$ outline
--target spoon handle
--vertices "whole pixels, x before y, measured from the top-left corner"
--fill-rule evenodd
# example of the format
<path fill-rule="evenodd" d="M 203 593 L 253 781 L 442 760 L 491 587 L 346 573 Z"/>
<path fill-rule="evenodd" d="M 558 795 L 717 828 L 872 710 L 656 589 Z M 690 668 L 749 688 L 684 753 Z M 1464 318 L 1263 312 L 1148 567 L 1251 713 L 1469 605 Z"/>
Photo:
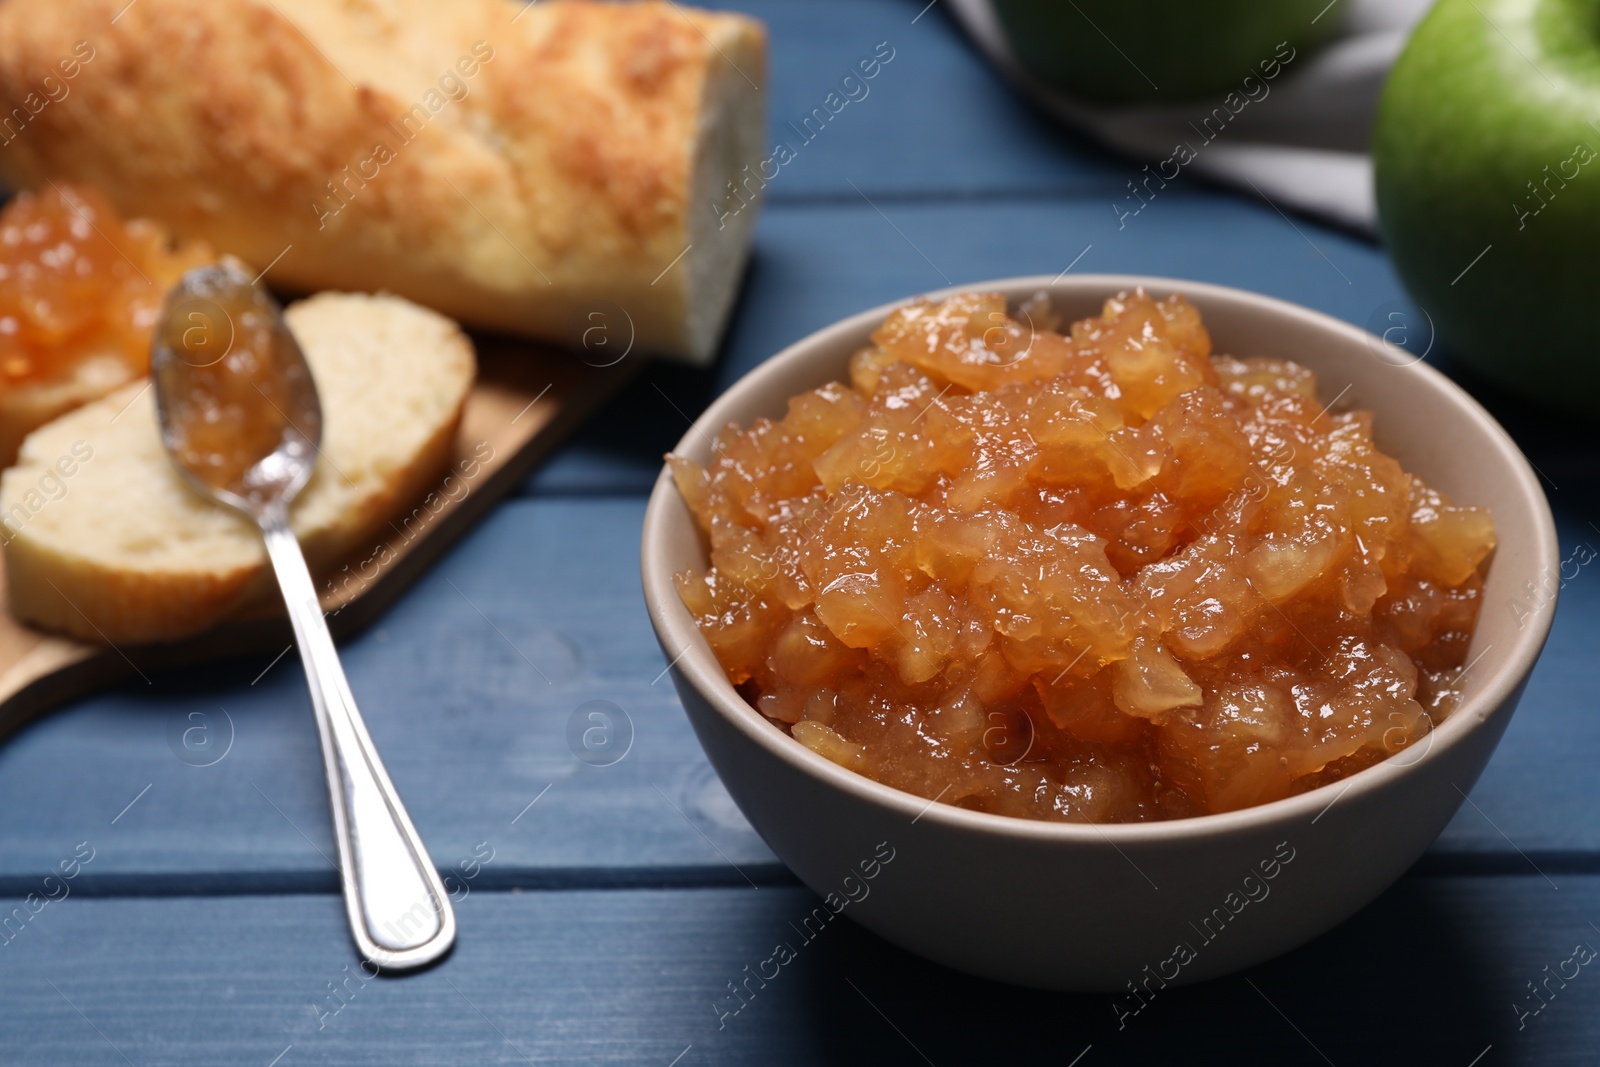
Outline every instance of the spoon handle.
<path fill-rule="evenodd" d="M 286 604 L 302 659 L 321 738 L 345 900 L 353 937 L 363 957 L 382 969 L 403 969 L 424 965 L 442 956 L 453 944 L 457 927 L 448 895 L 383 766 L 352 696 L 302 553 L 281 506 L 257 517 Z"/>

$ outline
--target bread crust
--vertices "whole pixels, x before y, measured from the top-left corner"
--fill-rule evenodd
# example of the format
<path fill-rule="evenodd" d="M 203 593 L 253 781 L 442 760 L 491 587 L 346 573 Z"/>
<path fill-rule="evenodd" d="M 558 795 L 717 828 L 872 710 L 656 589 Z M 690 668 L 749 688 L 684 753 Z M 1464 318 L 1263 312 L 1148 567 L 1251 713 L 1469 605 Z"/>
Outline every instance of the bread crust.
<path fill-rule="evenodd" d="M 158 218 L 184 239 L 200 239 L 270 270 L 269 281 L 287 289 L 389 290 L 478 326 L 571 343 L 596 308 L 622 309 L 637 350 L 702 360 L 714 351 L 745 258 L 754 211 L 719 220 L 723 187 L 760 154 L 764 106 L 765 32 L 750 18 L 654 2 L 611 4 L 548 0 L 526 7 L 509 0 L 139 0 L 8 0 L 0 9 L 0 119 L 22 108 L 15 132 L 0 121 L 0 180 L 32 188 L 52 177 L 94 183 L 126 214 Z M 35 114 L 27 104 L 49 74 L 68 91 Z M 57 68 L 75 50 L 93 54 L 67 82 Z"/>

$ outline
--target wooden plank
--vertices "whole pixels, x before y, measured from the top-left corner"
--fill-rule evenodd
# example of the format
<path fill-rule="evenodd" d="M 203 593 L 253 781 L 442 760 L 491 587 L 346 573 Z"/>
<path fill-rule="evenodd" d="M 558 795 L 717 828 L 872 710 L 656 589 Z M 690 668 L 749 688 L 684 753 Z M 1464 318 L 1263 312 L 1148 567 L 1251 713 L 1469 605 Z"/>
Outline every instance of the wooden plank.
<path fill-rule="evenodd" d="M 1594 967 L 1561 966 L 1578 944 L 1600 945 L 1590 917 L 1600 912 L 1600 877 L 1568 878 L 1557 893 L 1537 877 L 1407 879 L 1360 915 L 1310 946 L 1246 973 L 1191 988 L 1162 990 L 1120 1029 L 1113 997 L 1038 993 L 969 978 L 923 962 L 841 920 L 804 941 L 793 928 L 819 901 L 805 890 L 471 892 L 458 905 L 460 945 L 442 967 L 405 978 L 362 981 L 347 940 L 341 906 L 334 895 L 65 900 L 47 905 L 0 949 L 0 1042 L 8 1064 L 269 1064 L 399 1065 L 428 1063 L 745 1064 L 1171 1063 L 1592 1064 L 1600 990 Z M 781 941 L 794 945 L 797 956 L 763 987 L 751 980 L 740 1012 L 727 985 L 755 972 Z M 1575 978 L 1552 981 L 1540 1012 L 1526 985 L 1562 969 Z"/>
<path fill-rule="evenodd" d="M 1197 279 L 1246 288 L 1301 303 L 1360 324 L 1405 294 L 1381 250 L 1334 231 L 1285 219 L 1267 205 L 1226 195 L 1174 193 L 1151 202 L 1139 216 L 1118 221 L 1108 201 L 1090 198 L 989 202 L 907 203 L 876 208 L 864 203 L 791 207 L 770 212 L 762 220 L 746 302 L 761 314 L 741 313 L 732 324 L 730 358 L 719 364 L 718 383 L 727 381 L 779 347 L 858 309 L 912 294 L 992 278 L 1037 274 L 1052 276 L 1063 271 L 1133 273 Z"/>
<path fill-rule="evenodd" d="M 763 360 L 812 331 L 871 306 L 954 284 L 1029 274 L 1054 275 L 1062 271 L 1163 275 L 1233 285 L 1301 303 L 1364 326 L 1391 310 L 1404 292 L 1380 249 L 1304 220 L 1290 223 L 1265 204 L 1214 192 L 1165 195 L 1120 228 L 1106 197 L 1046 198 L 992 202 L 957 200 L 929 203 L 772 204 L 758 223 L 754 258 L 723 352 L 708 370 L 655 365 L 604 410 L 524 486 L 524 491 L 546 493 L 644 493 L 659 468 L 659 460 L 717 393 Z"/>
<path fill-rule="evenodd" d="M 1592 522 L 1600 517 L 1592 503 L 1600 499 L 1600 464 L 1590 460 L 1587 496 L 1584 481 L 1561 479 L 1562 489 L 1550 489 L 1564 559 L 1569 561 L 1552 632 L 1517 714 L 1467 805 L 1447 828 L 1434 850 L 1441 853 L 1471 856 L 1528 852 L 1532 860 L 1507 855 L 1511 869 L 1528 870 L 1528 864 L 1588 864 L 1588 869 L 1600 869 L 1600 860 L 1592 859 L 1600 849 L 1600 826 L 1594 815 L 1600 808 L 1600 780 L 1593 771 L 1591 755 L 1600 749 L 1600 723 L 1594 713 L 1596 649 L 1600 649 L 1600 532 Z M 1486 605 L 1485 610 L 1511 610 L 1511 605 Z"/>
<path fill-rule="evenodd" d="M 640 365 L 638 361 L 601 370 L 565 353 L 503 338 L 476 336 L 480 373 L 466 402 L 456 440 L 455 458 L 436 491 L 428 493 L 391 533 L 363 546 L 316 577 L 328 580 L 320 598 L 336 636 L 351 633 L 375 618 L 495 501 L 525 478 L 532 467 Z M 184 665 L 275 648 L 291 635 L 281 601 L 244 612 L 196 638 L 170 643 L 117 647 L 37 631 L 0 612 L 0 736 L 63 701 L 118 680 Z M 386 562 L 369 576 L 366 568 L 380 558 Z M 0 603 L 4 598 L 4 574 L 0 571 Z"/>
<path fill-rule="evenodd" d="M 773 862 L 712 774 L 679 707 L 644 612 L 635 563 L 643 501 L 557 501 L 516 502 L 498 510 L 404 596 L 382 621 L 344 646 L 349 679 L 387 766 L 435 858 L 468 853 L 479 840 L 491 839 L 508 867 L 566 869 L 703 866 Z M 0 810 L 30 812 L 29 818 L 0 820 L 0 877 L 46 871 L 66 838 L 106 837 L 94 875 L 180 876 L 189 885 L 231 873 L 245 884 L 265 876 L 296 886 L 329 884 L 331 845 L 316 737 L 299 665 L 280 647 L 251 658 L 129 683 L 34 724 L 0 749 Z M 570 724 L 593 725 L 578 709 L 595 700 L 611 701 L 620 739 L 631 726 L 632 746 L 610 767 L 581 762 L 569 741 Z"/>
<path fill-rule="evenodd" d="M 1111 158 L 1037 114 L 985 63 L 940 7 L 921 0 L 863 4 L 860 0 L 743 0 L 706 6 L 741 9 L 767 22 L 771 45 L 767 141 L 762 159 L 749 160 L 753 174 L 768 157 L 766 197 L 774 203 L 823 198 L 901 198 L 954 193 L 969 196 L 1118 189 L 1140 169 Z M 891 57 L 871 79 L 840 83 L 874 55 Z M 792 156 L 771 153 L 780 142 L 789 147 Z"/>
<path fill-rule="evenodd" d="M 605 870 L 610 880 L 669 879 L 668 868 L 716 869 L 737 880 L 729 861 L 761 881 L 775 860 L 731 804 L 702 755 L 667 680 L 643 610 L 635 563 L 643 503 L 634 499 L 542 499 L 507 503 L 408 593 L 382 622 L 345 645 L 346 666 L 382 753 L 436 859 L 445 864 L 487 839 L 500 851 L 502 866 L 549 882 Z M 62 848 L 86 837 L 109 834 L 92 877 L 135 889 L 146 884 L 332 886 L 326 806 L 312 723 L 297 664 L 265 654 L 103 693 L 35 724 L 0 749 L 0 809 L 28 815 L 0 821 L 0 891 L 47 871 Z M 1597 639 L 1596 580 L 1569 590 L 1547 657 L 1490 770 L 1439 846 L 1450 854 L 1488 854 L 1495 863 L 1526 870 L 1519 848 L 1541 866 L 1593 868 L 1600 838 L 1592 813 L 1600 799 L 1588 762 L 1595 731 L 1583 683 Z M 633 745 L 614 766 L 580 763 L 566 734 L 579 708 L 596 699 L 613 703 L 633 729 Z M 185 750 L 181 731 L 198 724 L 219 748 Z M 233 745 L 213 766 L 196 766 L 214 757 L 230 729 Z"/>

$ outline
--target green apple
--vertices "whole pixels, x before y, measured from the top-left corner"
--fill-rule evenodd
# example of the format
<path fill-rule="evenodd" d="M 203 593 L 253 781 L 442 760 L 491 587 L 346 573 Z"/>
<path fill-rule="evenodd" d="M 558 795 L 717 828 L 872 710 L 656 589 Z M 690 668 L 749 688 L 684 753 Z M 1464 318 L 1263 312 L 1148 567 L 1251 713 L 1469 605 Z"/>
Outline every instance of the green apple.
<path fill-rule="evenodd" d="M 1387 81 L 1375 126 L 1373 146 L 1380 225 L 1394 263 L 1411 296 L 1432 320 L 1443 345 L 1491 381 L 1517 394 L 1592 413 L 1600 402 L 1600 374 L 1595 309 L 1600 293 L 1600 0 L 1440 0 L 1418 28 Z"/>
<path fill-rule="evenodd" d="M 1151 100 L 1176 101 L 1234 90 L 1246 76 L 1261 77 L 1264 63 L 1279 64 L 1321 40 L 1336 27 L 1343 2 L 1323 0 L 995 0 L 994 6 L 1016 58 L 1040 80 L 1082 97 L 1109 102 Z"/>

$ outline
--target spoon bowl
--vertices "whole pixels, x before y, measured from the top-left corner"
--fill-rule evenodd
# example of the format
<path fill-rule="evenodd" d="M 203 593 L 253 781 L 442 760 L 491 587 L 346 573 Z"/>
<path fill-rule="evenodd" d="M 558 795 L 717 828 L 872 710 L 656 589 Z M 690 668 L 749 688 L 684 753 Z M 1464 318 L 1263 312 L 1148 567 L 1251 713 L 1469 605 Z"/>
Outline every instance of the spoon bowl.
<path fill-rule="evenodd" d="M 168 295 L 153 339 L 151 364 L 163 442 L 181 474 L 198 491 L 254 516 L 276 499 L 289 503 L 310 480 L 321 438 L 322 416 L 319 396 L 303 352 L 284 320 L 278 303 L 234 261 L 226 259 L 220 263 L 188 271 Z M 232 435 L 226 464 L 207 463 L 207 457 L 220 455 L 214 446 L 226 435 Z"/>

